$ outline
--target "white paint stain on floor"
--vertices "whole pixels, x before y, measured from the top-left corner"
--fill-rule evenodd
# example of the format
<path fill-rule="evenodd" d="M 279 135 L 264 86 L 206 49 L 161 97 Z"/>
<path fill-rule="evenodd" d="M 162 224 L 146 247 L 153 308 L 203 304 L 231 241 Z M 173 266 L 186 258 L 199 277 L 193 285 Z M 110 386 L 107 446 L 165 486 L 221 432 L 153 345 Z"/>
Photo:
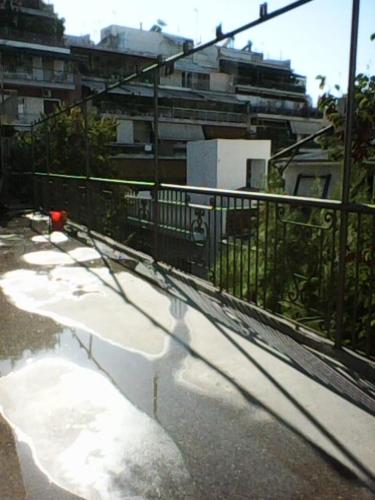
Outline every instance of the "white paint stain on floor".
<path fill-rule="evenodd" d="M 49 222 L 50 219 L 48 215 L 40 213 L 41 212 L 32 212 L 34 213 L 25 214 L 24 217 L 25 218 L 31 221 L 38 222 Z"/>
<path fill-rule="evenodd" d="M 170 498 L 168 492 L 188 491 L 189 476 L 180 452 L 174 443 L 159 425 L 124 398 L 105 377 L 95 372 L 61 360 L 52 359 L 39 361 L 0 379 L 0 410 L 15 430 L 20 440 L 27 442 L 30 446 L 37 464 L 51 480 L 61 487 L 86 499 L 116 500 L 137 496 L 141 498 Z"/>
<path fill-rule="evenodd" d="M 69 241 L 69 238 L 63 233 L 59 231 L 55 231 L 50 234 L 45 234 L 32 237 L 31 240 L 34 243 L 47 243 L 60 244 Z"/>
<path fill-rule="evenodd" d="M 52 250 L 40 251 L 28 253 L 23 256 L 23 260 L 27 263 L 32 265 L 45 266 L 70 265 L 98 260 L 102 258 L 101 254 L 92 248 L 84 247 L 80 247 L 68 252 L 56 251 Z"/>
<path fill-rule="evenodd" d="M 64 253 L 51 250 L 31 253 L 24 255 L 25 260 L 39 263 L 40 271 L 21 269 L 9 272 L 0 277 L 0 286 L 8 298 L 19 308 L 49 317 L 67 326 L 81 328 L 116 345 L 152 358 L 162 356 L 169 347 L 169 333 L 173 331 L 175 321 L 170 311 L 171 302 L 168 296 L 129 272 L 121 272 L 113 275 L 107 267 L 88 268 L 77 266 L 70 267 L 61 265 L 68 262 Z M 79 248 L 69 253 L 84 260 L 91 260 L 93 250 L 89 248 Z"/>

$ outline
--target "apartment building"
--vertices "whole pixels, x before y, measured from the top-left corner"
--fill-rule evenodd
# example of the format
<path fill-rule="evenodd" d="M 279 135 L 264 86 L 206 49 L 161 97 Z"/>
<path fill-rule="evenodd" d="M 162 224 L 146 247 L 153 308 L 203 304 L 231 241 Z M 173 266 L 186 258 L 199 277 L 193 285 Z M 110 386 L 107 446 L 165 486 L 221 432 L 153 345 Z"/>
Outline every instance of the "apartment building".
<path fill-rule="evenodd" d="M 318 130 L 322 125 L 322 118 L 318 111 L 312 107 L 306 92 L 306 79 L 292 70 L 290 61 L 277 61 L 265 59 L 262 53 L 253 51 L 250 42 L 242 51 L 228 46 L 214 46 L 178 61 L 173 67 L 169 67 L 160 75 L 159 88 L 159 114 L 160 162 L 162 178 L 177 182 L 186 182 L 186 144 L 190 141 L 220 139 L 271 139 L 274 151 Z M 193 46 L 193 40 L 163 32 L 161 26 L 155 25 L 149 30 L 138 29 L 113 25 L 101 30 L 101 41 L 96 45 L 87 37 L 65 37 L 73 58 L 78 64 L 83 92 L 88 94 L 105 89 L 107 85 L 130 73 L 155 61 L 157 57 L 167 58 Z M 117 142 L 114 155 L 120 171 L 126 178 L 137 179 L 153 178 L 152 158 L 154 98 L 152 75 L 151 79 L 129 83 L 95 100 L 95 105 L 102 115 L 115 116 L 119 122 Z"/>
<path fill-rule="evenodd" d="M 43 114 L 48 114 L 54 111 L 58 105 L 71 102 L 77 94 L 77 88 L 71 58 L 71 51 L 65 44 L 63 36 L 64 30 L 63 23 L 54 12 L 52 5 L 48 5 L 40 0 L 0 0 L 0 52 L 2 108 L 3 120 L 19 126 L 28 124 L 37 119 Z"/>
<path fill-rule="evenodd" d="M 233 48 L 229 42 L 203 50 L 179 61 L 162 72 L 159 83 L 159 125 L 161 178 L 176 182 L 186 182 L 186 145 L 190 141 L 224 139 L 271 139 L 273 151 L 284 147 L 322 127 L 322 119 L 306 94 L 306 79 L 294 72 L 290 60 L 278 61 L 266 59 L 262 53 L 254 51 L 250 42 L 241 50 Z M 100 42 L 96 44 L 88 36 L 65 36 L 63 23 L 54 12 L 52 5 L 47 5 L 41 0 L 0 0 L 0 53 L 2 101 L 1 106 L 2 121 L 20 126 L 29 124 L 44 114 L 50 114 L 60 105 L 67 104 L 105 89 L 120 78 L 154 62 L 159 57 L 168 57 L 194 46 L 192 39 L 165 33 L 159 24 L 148 30 L 112 25 L 102 30 Z M 153 77 L 149 75 L 141 80 L 124 85 L 94 100 L 92 105 L 104 116 L 115 116 L 119 124 L 116 144 L 112 144 L 112 154 L 118 169 L 118 175 L 130 179 L 149 179 L 153 178 L 154 104 Z"/>

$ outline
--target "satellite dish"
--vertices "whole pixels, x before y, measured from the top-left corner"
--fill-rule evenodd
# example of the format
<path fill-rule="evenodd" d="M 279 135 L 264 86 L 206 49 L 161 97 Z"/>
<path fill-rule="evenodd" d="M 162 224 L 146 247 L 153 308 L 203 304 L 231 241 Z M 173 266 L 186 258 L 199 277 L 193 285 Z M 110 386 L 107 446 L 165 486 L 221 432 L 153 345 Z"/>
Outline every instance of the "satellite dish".
<path fill-rule="evenodd" d="M 162 27 L 166 27 L 167 25 L 167 23 L 161 19 L 158 19 L 157 22 L 158 25 Z"/>

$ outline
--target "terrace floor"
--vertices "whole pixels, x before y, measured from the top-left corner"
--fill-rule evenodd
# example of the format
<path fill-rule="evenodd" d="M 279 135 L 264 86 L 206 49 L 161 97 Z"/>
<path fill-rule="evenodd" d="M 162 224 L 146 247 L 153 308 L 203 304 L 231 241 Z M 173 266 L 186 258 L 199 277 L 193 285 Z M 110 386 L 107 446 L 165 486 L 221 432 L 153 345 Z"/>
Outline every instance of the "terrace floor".
<path fill-rule="evenodd" d="M 254 317 L 246 317 L 230 305 L 213 300 L 184 281 L 90 239 L 87 245 L 62 233 L 44 234 L 45 224 L 31 215 L 4 220 L 0 229 L 0 499 L 125 499 L 129 498 L 196 499 L 360 499 L 375 498 L 375 386 L 334 361 L 299 344 Z M 34 230 L 30 226 L 30 217 L 34 219 Z"/>

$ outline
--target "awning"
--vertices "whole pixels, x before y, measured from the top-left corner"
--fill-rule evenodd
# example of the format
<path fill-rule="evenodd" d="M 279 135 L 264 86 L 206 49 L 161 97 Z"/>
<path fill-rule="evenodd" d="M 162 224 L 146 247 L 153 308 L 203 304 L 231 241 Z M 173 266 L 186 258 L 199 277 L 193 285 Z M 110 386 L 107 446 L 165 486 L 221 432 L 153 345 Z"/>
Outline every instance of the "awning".
<path fill-rule="evenodd" d="M 41 54 L 46 55 L 52 56 L 56 58 L 61 59 L 71 58 L 71 53 L 69 48 L 49 46 L 50 45 L 44 45 L 10 40 L 0 39 L 0 48 L 5 48 L 9 51 L 24 52 L 40 56 Z"/>
<path fill-rule="evenodd" d="M 322 126 L 321 122 L 316 122 L 304 120 L 305 121 L 292 121 L 291 119 L 290 123 L 291 129 L 293 134 L 302 135 L 311 135 L 319 131 L 322 127 Z"/>
<path fill-rule="evenodd" d="M 204 140 L 205 138 L 202 126 L 197 125 L 183 124 L 170 124 L 161 122 L 159 125 L 159 136 L 161 140 L 170 140 L 191 141 Z"/>

